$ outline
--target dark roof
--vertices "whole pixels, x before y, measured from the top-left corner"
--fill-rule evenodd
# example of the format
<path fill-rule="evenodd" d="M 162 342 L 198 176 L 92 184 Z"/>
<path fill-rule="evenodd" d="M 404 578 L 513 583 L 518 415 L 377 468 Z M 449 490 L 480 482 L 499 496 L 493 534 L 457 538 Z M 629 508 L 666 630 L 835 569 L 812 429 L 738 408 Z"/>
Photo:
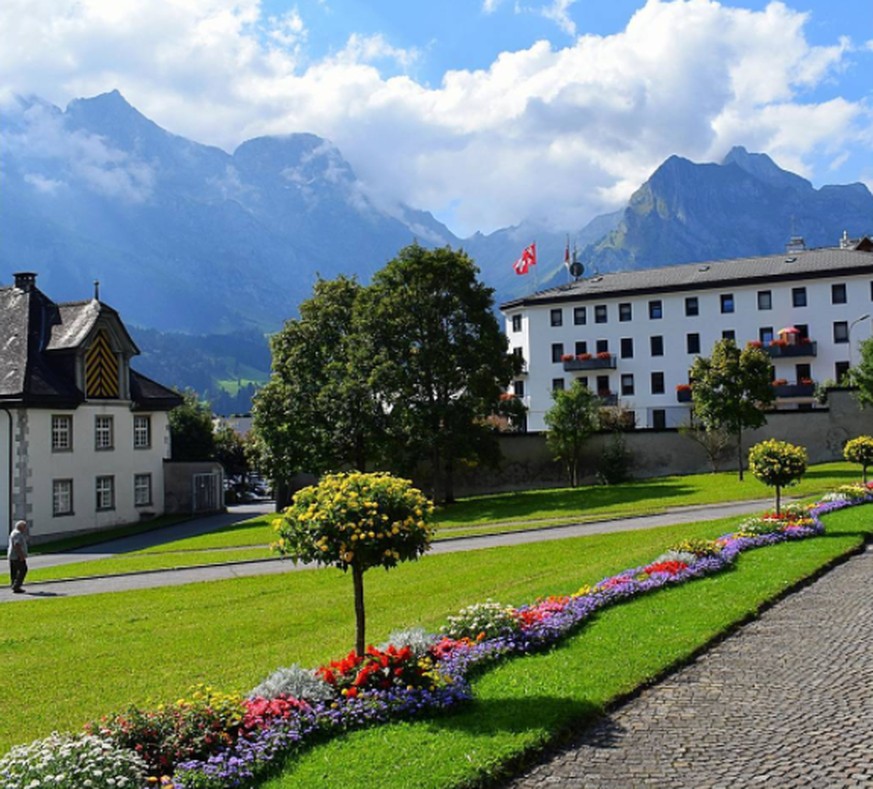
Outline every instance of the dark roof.
<path fill-rule="evenodd" d="M 175 391 L 164 386 L 131 369 L 130 376 L 131 399 L 135 410 L 169 410 L 182 404 L 184 398 Z"/>
<path fill-rule="evenodd" d="M 75 365 L 76 352 L 89 337 L 97 321 L 102 319 L 121 343 L 127 356 L 140 353 L 115 310 L 97 300 L 59 304 L 53 302 L 33 284 L 32 278 L 26 286 L 0 287 L 0 403 L 33 406 L 74 408 L 84 401 L 84 393 L 76 386 Z M 163 410 L 173 408 L 181 402 L 181 397 L 171 390 L 131 370 L 130 383 L 132 407 L 139 410 Z"/>
<path fill-rule="evenodd" d="M 626 296 L 712 289 L 720 286 L 761 284 L 869 273 L 873 272 L 873 253 L 854 249 L 824 248 L 769 256 L 674 265 L 648 269 L 611 273 L 579 280 L 501 304 L 501 310 L 551 303 L 589 301 Z"/>

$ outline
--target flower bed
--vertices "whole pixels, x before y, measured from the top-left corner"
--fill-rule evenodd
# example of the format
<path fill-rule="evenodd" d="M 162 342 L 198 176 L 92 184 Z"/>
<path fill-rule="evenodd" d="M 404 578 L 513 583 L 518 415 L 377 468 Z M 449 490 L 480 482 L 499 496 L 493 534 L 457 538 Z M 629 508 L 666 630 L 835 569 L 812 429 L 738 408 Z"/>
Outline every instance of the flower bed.
<path fill-rule="evenodd" d="M 392 635 L 391 643 L 367 649 L 365 655 L 352 654 L 314 670 L 280 669 L 245 698 L 198 688 L 191 698 L 152 712 L 132 709 L 88 726 L 88 731 L 112 749 L 133 755 L 128 770 L 141 770 L 139 783 L 134 779 L 128 786 L 160 786 L 170 789 L 213 789 L 249 786 L 300 747 L 354 729 L 398 719 L 408 719 L 449 710 L 471 698 L 470 680 L 476 672 L 499 660 L 543 650 L 574 632 L 601 607 L 659 588 L 715 573 L 730 565 L 742 551 L 823 533 L 820 515 L 848 506 L 873 501 L 870 486 L 843 486 L 812 507 L 787 506 L 780 514 L 768 513 L 742 521 L 738 530 L 714 540 L 685 540 L 646 564 L 626 570 L 565 596 L 551 596 L 517 608 L 490 601 L 473 605 L 452 616 L 439 635 L 416 630 Z M 29 754 L 44 751 L 39 742 L 19 747 L 0 760 L 0 776 L 10 788 L 29 786 L 25 780 L 16 781 Z M 114 785 L 94 782 L 93 787 Z"/>

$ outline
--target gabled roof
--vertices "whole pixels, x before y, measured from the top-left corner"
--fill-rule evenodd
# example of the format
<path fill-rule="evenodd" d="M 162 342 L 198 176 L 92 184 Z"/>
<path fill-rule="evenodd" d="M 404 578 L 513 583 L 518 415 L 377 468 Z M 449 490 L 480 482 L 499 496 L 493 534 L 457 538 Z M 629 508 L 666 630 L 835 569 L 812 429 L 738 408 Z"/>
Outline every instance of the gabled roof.
<path fill-rule="evenodd" d="M 85 400 L 84 394 L 76 385 L 76 354 L 89 339 L 98 325 L 112 334 L 120 345 L 126 359 L 139 353 L 116 310 L 97 300 L 56 304 L 35 286 L 35 275 L 16 276 L 16 286 L 0 287 L 0 403 L 34 406 L 74 408 Z M 130 394 L 133 408 L 139 410 L 168 410 L 180 404 L 183 399 L 171 390 L 130 369 Z"/>
<path fill-rule="evenodd" d="M 873 273 L 873 253 L 856 249 L 824 248 L 769 256 L 685 264 L 604 274 L 542 291 L 501 304 L 501 311 L 542 304 L 569 302 L 584 302 L 626 296 L 714 289 L 721 286 L 751 285 L 857 274 Z"/>

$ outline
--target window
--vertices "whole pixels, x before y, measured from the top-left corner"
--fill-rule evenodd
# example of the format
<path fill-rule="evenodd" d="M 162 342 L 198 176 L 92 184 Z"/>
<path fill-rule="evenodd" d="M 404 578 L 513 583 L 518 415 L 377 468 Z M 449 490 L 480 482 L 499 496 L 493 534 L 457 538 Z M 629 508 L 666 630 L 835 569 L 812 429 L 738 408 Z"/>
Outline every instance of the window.
<path fill-rule="evenodd" d="M 836 284 L 832 284 L 831 289 L 831 298 L 832 304 L 847 304 L 847 292 L 845 283 L 838 283 Z"/>
<path fill-rule="evenodd" d="M 623 374 L 621 377 L 621 394 L 624 396 L 634 395 L 634 378 L 632 374 Z"/>
<path fill-rule="evenodd" d="M 809 339 L 809 330 L 807 324 L 795 323 L 794 326 L 798 331 L 797 338 L 800 340 Z"/>
<path fill-rule="evenodd" d="M 51 422 L 51 431 L 52 451 L 72 451 L 72 416 L 68 415 L 52 415 Z"/>
<path fill-rule="evenodd" d="M 796 287 L 792 289 L 792 305 L 795 307 L 803 307 L 807 306 L 807 295 L 805 287 Z"/>
<path fill-rule="evenodd" d="M 757 302 L 758 310 L 772 310 L 772 293 L 769 289 L 764 291 L 758 291 L 757 296 Z"/>
<path fill-rule="evenodd" d="M 559 327 L 563 325 L 563 313 L 561 308 L 557 308 L 555 309 L 551 309 L 550 314 L 550 323 L 552 327 Z"/>
<path fill-rule="evenodd" d="M 685 315 L 691 317 L 699 315 L 699 302 L 697 297 L 685 297 Z"/>
<path fill-rule="evenodd" d="M 837 321 L 833 323 L 833 342 L 840 344 L 849 342 L 848 327 L 848 323 L 845 321 Z"/>
<path fill-rule="evenodd" d="M 519 313 L 512 316 L 512 332 L 520 332 L 522 329 L 522 317 Z"/>
<path fill-rule="evenodd" d="M 599 375 L 596 379 L 597 392 L 598 396 L 604 397 L 611 394 L 609 379 L 609 375 Z"/>
<path fill-rule="evenodd" d="M 152 475 L 148 473 L 134 474 L 134 506 L 148 506 L 152 504 Z"/>
<path fill-rule="evenodd" d="M 520 379 L 513 382 L 513 393 L 519 398 L 523 398 L 525 391 L 525 381 Z"/>
<path fill-rule="evenodd" d="M 666 429 L 666 411 L 663 409 L 652 409 L 652 425 L 653 429 L 662 430 Z"/>
<path fill-rule="evenodd" d="M 664 372 L 651 372 L 651 394 L 663 394 L 665 391 Z"/>
<path fill-rule="evenodd" d="M 73 480 L 68 479 L 53 480 L 52 486 L 53 516 L 73 515 Z"/>
<path fill-rule="evenodd" d="M 734 313 L 734 294 L 720 294 L 721 313 Z"/>
<path fill-rule="evenodd" d="M 134 448 L 139 449 L 151 447 L 151 418 L 147 415 L 134 415 Z"/>
<path fill-rule="evenodd" d="M 849 371 L 849 361 L 841 361 L 835 363 L 835 379 L 839 385 L 845 385 L 845 377 Z"/>
<path fill-rule="evenodd" d="M 653 300 L 648 303 L 649 318 L 654 320 L 655 319 L 660 319 L 663 317 L 663 313 L 662 304 L 661 300 Z"/>
<path fill-rule="evenodd" d="M 608 340 L 604 339 L 598 339 L 596 342 L 596 353 L 607 353 L 609 350 L 608 344 Z"/>
<path fill-rule="evenodd" d="M 623 322 L 632 321 L 632 307 L 631 303 L 619 303 L 619 321 Z"/>
<path fill-rule="evenodd" d="M 587 376 L 579 376 L 578 380 L 581 386 L 587 389 L 589 385 L 589 381 Z"/>
<path fill-rule="evenodd" d="M 99 415 L 95 417 L 95 448 L 98 450 L 108 450 L 113 448 L 113 416 Z"/>
<path fill-rule="evenodd" d="M 575 352 L 577 356 L 585 354 L 588 352 L 587 347 L 587 341 L 577 341 L 575 344 Z"/>
<path fill-rule="evenodd" d="M 564 353 L 564 348 L 563 343 L 553 343 L 551 346 L 551 355 L 553 363 L 559 363 L 562 361 L 562 357 Z"/>
<path fill-rule="evenodd" d="M 736 337 L 735 336 L 735 330 L 722 330 L 722 339 L 735 341 Z"/>
<path fill-rule="evenodd" d="M 774 334 L 773 327 L 772 326 L 768 327 L 763 327 L 759 328 L 759 339 L 763 346 L 767 346 L 771 343 L 774 338 Z"/>
<path fill-rule="evenodd" d="M 586 306 L 574 307 L 574 325 L 585 325 L 587 322 L 587 315 Z"/>
<path fill-rule="evenodd" d="M 692 354 L 700 354 L 700 337 L 698 333 L 688 333 L 686 339 L 687 353 Z"/>
<path fill-rule="evenodd" d="M 607 305 L 595 305 L 595 323 L 607 323 Z"/>
<path fill-rule="evenodd" d="M 100 476 L 96 478 L 96 510 L 101 511 L 112 510 L 115 506 L 114 476 Z"/>
<path fill-rule="evenodd" d="M 634 354 L 633 343 L 633 338 L 621 338 L 620 343 L 620 352 L 621 358 L 625 358 L 628 359 L 633 358 Z"/>
<path fill-rule="evenodd" d="M 798 384 L 805 380 L 811 380 L 811 365 L 807 363 L 795 364 L 795 380 Z"/>
<path fill-rule="evenodd" d="M 564 390 L 565 386 L 564 385 L 564 378 L 556 378 L 552 380 L 552 391 L 559 391 Z"/>
<path fill-rule="evenodd" d="M 664 354 L 663 336 L 650 336 L 650 346 L 651 356 L 663 356 Z"/>

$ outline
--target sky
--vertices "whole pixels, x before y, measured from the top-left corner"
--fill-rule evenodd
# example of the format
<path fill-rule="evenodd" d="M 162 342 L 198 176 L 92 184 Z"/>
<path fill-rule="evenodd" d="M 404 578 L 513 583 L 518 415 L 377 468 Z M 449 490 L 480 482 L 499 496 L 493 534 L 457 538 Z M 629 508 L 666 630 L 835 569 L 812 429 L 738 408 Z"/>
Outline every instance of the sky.
<path fill-rule="evenodd" d="M 559 230 L 576 230 L 596 215 L 620 208 L 661 162 L 674 153 L 697 162 L 719 162 L 734 145 L 769 154 L 779 165 L 810 179 L 815 186 L 862 181 L 873 189 L 873 0 L 500 0 L 4 0 L 0 5 L 0 114 L 11 109 L 15 96 L 38 96 L 63 108 L 71 100 L 118 89 L 137 109 L 169 131 L 231 152 L 244 140 L 266 134 L 313 133 L 330 140 L 350 163 L 370 196 L 385 208 L 401 203 L 430 211 L 461 237 L 532 221 Z"/>

